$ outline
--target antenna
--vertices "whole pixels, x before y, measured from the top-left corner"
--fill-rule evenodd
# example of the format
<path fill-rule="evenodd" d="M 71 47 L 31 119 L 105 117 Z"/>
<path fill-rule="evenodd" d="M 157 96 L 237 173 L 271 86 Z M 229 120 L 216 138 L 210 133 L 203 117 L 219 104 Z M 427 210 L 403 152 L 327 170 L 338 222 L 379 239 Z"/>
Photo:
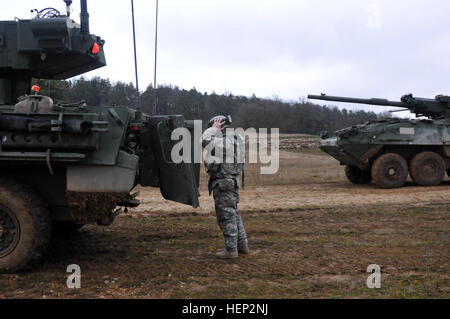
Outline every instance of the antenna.
<path fill-rule="evenodd" d="M 153 115 L 158 115 L 157 104 L 157 58 L 158 38 L 158 16 L 159 4 L 159 0 L 156 0 L 156 18 L 155 37 L 155 55 L 154 74 L 154 100 L 153 111 Z"/>
<path fill-rule="evenodd" d="M 84 35 L 89 34 L 89 16 L 87 6 L 87 0 L 80 0 L 80 5 L 81 9 L 80 18 L 81 31 Z"/>
<path fill-rule="evenodd" d="M 140 112 L 141 110 L 140 96 L 139 87 L 138 74 L 137 57 L 136 38 L 135 24 L 134 11 L 134 0 L 131 0 L 132 16 L 133 39 L 134 47 L 134 57 L 135 67 L 136 87 L 136 110 Z"/>
<path fill-rule="evenodd" d="M 66 9 L 67 17 L 70 17 L 71 12 L 70 11 L 71 6 L 72 4 L 72 0 L 64 0 L 64 1 L 66 4 Z"/>

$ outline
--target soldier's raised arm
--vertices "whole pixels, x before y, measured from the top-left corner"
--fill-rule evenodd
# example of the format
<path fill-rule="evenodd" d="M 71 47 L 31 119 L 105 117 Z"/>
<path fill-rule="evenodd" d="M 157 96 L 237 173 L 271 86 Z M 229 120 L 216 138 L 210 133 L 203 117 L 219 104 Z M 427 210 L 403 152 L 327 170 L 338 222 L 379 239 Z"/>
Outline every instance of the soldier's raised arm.
<path fill-rule="evenodd" d="M 234 141 L 231 137 L 227 136 L 224 139 L 224 130 L 230 126 L 231 122 L 227 117 L 222 116 L 218 116 L 210 120 L 208 125 L 208 129 L 203 133 L 202 138 L 202 145 L 204 148 L 208 146 L 208 149 L 212 150 L 214 149 L 217 153 L 228 154 L 225 152 L 234 150 Z"/>
<path fill-rule="evenodd" d="M 212 126 L 205 131 L 202 136 L 202 146 L 205 147 L 211 143 L 218 146 L 223 146 L 223 135 L 221 130 L 213 126 Z"/>

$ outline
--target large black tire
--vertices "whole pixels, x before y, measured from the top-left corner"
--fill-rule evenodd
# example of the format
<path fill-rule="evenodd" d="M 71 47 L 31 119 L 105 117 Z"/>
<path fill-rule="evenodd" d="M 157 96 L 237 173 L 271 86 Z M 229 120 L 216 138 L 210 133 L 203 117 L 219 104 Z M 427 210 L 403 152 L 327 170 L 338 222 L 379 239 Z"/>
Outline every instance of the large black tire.
<path fill-rule="evenodd" d="M 357 167 L 348 165 L 347 167 L 346 165 L 345 172 L 347 177 L 350 182 L 357 185 L 365 184 L 369 184 L 372 180 L 371 171 L 369 170 L 364 171 L 360 169 Z"/>
<path fill-rule="evenodd" d="M 77 224 L 71 221 L 53 221 L 52 224 L 52 230 L 54 234 L 62 235 L 67 234 L 69 234 L 82 228 L 85 225 L 79 224 Z"/>
<path fill-rule="evenodd" d="M 395 153 L 386 153 L 388 154 L 381 155 L 374 163 L 372 167 L 372 176 L 375 184 L 382 188 L 390 189 L 391 188 L 398 188 L 404 186 L 409 173 L 407 161 L 400 155 Z"/>
<path fill-rule="evenodd" d="M 42 257 L 47 250 L 50 242 L 51 234 L 51 219 L 48 211 L 47 206 L 37 193 L 29 187 L 13 180 L 4 178 L 0 178 L 0 273 L 10 273 L 27 270 L 34 266 Z"/>
<path fill-rule="evenodd" d="M 423 152 L 416 155 L 413 159 L 410 164 L 410 169 L 411 177 L 416 184 L 422 186 L 436 186 L 441 184 L 444 177 L 446 169 L 446 165 L 443 159 L 439 154 L 432 152 Z"/>

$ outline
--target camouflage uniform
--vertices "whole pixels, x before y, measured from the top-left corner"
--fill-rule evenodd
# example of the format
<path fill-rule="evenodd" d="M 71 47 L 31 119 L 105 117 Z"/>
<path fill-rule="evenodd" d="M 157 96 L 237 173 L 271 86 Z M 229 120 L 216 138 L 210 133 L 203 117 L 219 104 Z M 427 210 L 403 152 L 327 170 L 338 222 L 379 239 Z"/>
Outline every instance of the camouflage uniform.
<path fill-rule="evenodd" d="M 247 246 L 248 242 L 246 234 L 242 220 L 239 214 L 237 205 L 240 200 L 240 195 L 239 191 L 240 187 L 239 177 L 243 169 L 242 151 L 243 143 L 242 137 L 238 136 L 223 136 L 221 130 L 214 127 L 211 127 L 205 131 L 202 137 L 202 141 L 203 147 L 207 147 L 207 152 L 205 158 L 205 165 L 210 178 L 208 185 L 209 192 L 213 194 L 218 225 L 219 225 L 223 233 L 225 241 L 225 246 L 227 251 L 235 251 L 239 247 Z M 233 154 L 233 157 L 226 161 L 227 150 L 229 154 Z M 215 152 L 222 152 L 221 156 L 216 156 Z"/>

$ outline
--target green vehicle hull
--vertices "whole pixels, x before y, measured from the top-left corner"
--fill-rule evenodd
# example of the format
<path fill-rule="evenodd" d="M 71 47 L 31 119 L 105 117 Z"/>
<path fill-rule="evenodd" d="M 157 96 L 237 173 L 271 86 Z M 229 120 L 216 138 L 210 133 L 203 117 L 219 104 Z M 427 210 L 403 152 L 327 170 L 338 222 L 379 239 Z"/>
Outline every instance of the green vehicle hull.
<path fill-rule="evenodd" d="M 61 112 L 31 114 L 14 112 L 14 106 L 1 106 L 0 117 L 21 118 L 27 121 L 46 122 L 57 121 L 61 116 L 63 125 L 59 125 L 64 131 L 64 119 L 86 123 L 95 123 L 88 134 L 71 134 L 63 132 L 0 130 L 2 141 L 0 152 L 0 169 L 2 177 L 14 178 L 38 190 L 47 203 L 52 214 L 52 220 L 71 221 L 77 224 L 97 223 L 103 225 L 108 225 L 113 221 L 115 213 L 114 209 L 137 185 L 159 187 L 164 198 L 193 206 L 198 208 L 198 175 L 199 167 L 189 163 L 177 164 L 171 162 L 170 155 L 173 144 L 171 134 L 175 128 L 189 128 L 181 115 L 150 117 L 125 107 L 83 107 L 83 112 L 74 110 L 61 110 Z M 139 136 L 140 142 L 133 150 L 130 146 L 130 135 Z M 175 183 L 176 189 L 170 186 Z"/>
<path fill-rule="evenodd" d="M 450 123 L 444 120 L 440 121 L 422 120 L 399 120 L 395 119 L 368 123 L 336 132 L 336 137 L 324 139 L 319 144 L 320 149 L 337 159 L 343 165 L 349 165 L 358 167 L 361 169 L 369 169 L 375 158 L 385 152 L 394 150 L 410 161 L 418 152 L 427 150 L 436 152 L 442 155 L 448 165 L 450 148 Z"/>
<path fill-rule="evenodd" d="M 435 186 L 440 184 L 443 180 L 445 173 L 450 174 L 450 97 L 440 95 L 433 99 L 415 98 L 411 95 L 405 95 L 400 102 L 393 102 L 383 99 L 362 99 L 338 97 L 323 95 L 310 95 L 309 98 L 322 100 L 402 107 L 409 110 L 422 118 L 418 119 L 399 119 L 395 118 L 377 121 L 373 121 L 338 131 L 332 137 L 325 134 L 318 147 L 346 166 L 346 175 L 351 182 L 357 184 L 369 183 L 373 180 L 378 186 L 385 188 L 394 188 L 403 186 L 409 174 L 416 184 L 422 186 Z"/>

